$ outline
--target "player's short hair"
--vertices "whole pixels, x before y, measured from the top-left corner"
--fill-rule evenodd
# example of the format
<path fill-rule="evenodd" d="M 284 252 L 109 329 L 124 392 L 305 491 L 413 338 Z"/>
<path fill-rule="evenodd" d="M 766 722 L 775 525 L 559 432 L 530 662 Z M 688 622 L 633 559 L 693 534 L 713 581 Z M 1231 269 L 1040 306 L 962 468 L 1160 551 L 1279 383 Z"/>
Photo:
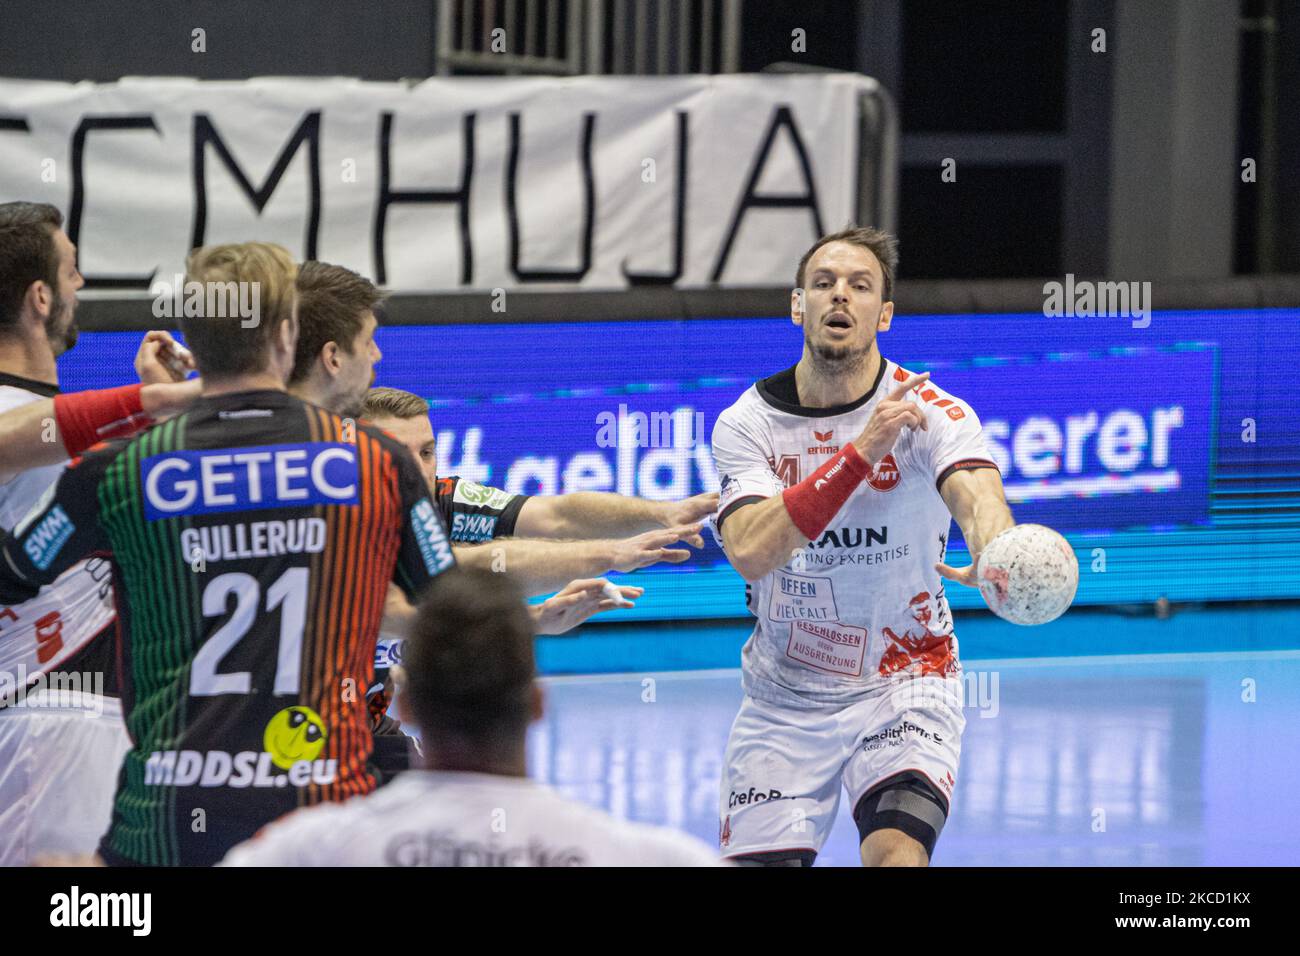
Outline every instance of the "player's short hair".
<path fill-rule="evenodd" d="M 58 288 L 58 255 L 54 237 L 56 231 L 62 227 L 63 217 L 59 210 L 50 204 L 27 202 L 0 203 L 0 336 L 11 334 L 16 325 L 27 291 L 35 281 L 43 281 L 54 289 Z"/>
<path fill-rule="evenodd" d="M 532 688 L 535 676 L 534 625 L 521 588 L 508 574 L 456 566 L 438 575 L 429 585 L 403 645 L 402 658 L 408 706 L 425 739 L 448 737 L 480 747 L 487 754 L 520 744 L 532 716 Z"/>
<path fill-rule="evenodd" d="M 388 418 L 411 419 L 427 415 L 429 411 L 428 402 L 419 396 L 403 390 L 386 387 L 376 387 L 369 390 L 364 399 L 361 417 L 368 419 Z"/>
<path fill-rule="evenodd" d="M 282 323 L 291 319 L 296 299 L 295 283 L 298 267 L 289 252 L 279 245 L 262 242 L 205 246 L 192 251 L 186 263 L 186 285 L 201 283 L 205 290 L 200 315 L 190 315 L 189 305 L 180 319 L 181 331 L 204 377 L 225 377 L 260 372 L 268 366 L 269 346 Z M 256 291 L 258 312 L 252 324 L 230 306 L 241 300 L 249 302 Z"/>
<path fill-rule="evenodd" d="M 847 242 L 870 250 L 881 265 L 883 276 L 882 302 L 892 301 L 893 282 L 898 262 L 898 242 L 894 236 L 876 228 L 850 225 L 838 232 L 826 235 L 817 240 L 805 253 L 799 263 L 796 275 L 796 288 L 805 289 L 805 272 L 809 261 L 821 247 L 833 242 Z"/>
<path fill-rule="evenodd" d="M 341 266 L 309 260 L 300 266 L 296 282 L 299 299 L 299 335 L 290 383 L 300 382 L 306 379 L 325 345 L 333 341 L 348 355 L 353 355 L 353 344 L 363 325 L 366 314 L 375 311 L 384 298 L 383 294 L 372 282 L 355 272 Z"/>

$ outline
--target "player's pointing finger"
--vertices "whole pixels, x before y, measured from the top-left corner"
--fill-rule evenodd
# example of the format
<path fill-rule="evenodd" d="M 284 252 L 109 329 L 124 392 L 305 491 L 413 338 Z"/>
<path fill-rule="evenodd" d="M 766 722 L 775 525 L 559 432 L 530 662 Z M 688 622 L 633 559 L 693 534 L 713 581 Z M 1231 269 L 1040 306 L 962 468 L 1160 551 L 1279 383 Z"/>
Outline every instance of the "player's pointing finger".
<path fill-rule="evenodd" d="M 898 386 L 887 398 L 891 401 L 901 401 L 909 391 L 923 383 L 929 379 L 930 373 L 927 371 L 912 376 Z"/>

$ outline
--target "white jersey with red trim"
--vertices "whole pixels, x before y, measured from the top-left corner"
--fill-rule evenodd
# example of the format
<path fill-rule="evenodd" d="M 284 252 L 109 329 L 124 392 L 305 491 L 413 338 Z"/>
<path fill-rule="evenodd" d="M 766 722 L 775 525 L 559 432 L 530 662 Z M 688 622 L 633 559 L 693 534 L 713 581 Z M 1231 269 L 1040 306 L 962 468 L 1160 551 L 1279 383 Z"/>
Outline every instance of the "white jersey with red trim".
<path fill-rule="evenodd" d="M 716 850 L 695 838 L 674 830 L 618 820 L 594 808 L 569 799 L 530 779 L 489 774 L 414 770 L 402 774 L 379 791 L 338 804 L 323 804 L 297 811 L 264 828 L 254 838 L 234 848 L 221 863 L 225 866 L 428 866 L 432 867 L 563 866 L 721 866 Z"/>
<path fill-rule="evenodd" d="M 39 674 L 52 671 L 115 621 L 109 562 L 93 557 L 74 566 L 30 600 L 17 605 L 0 608 L 0 704 L 12 698 L 14 693 L 32 682 Z M 29 515 L 37 515 L 43 495 L 52 492 L 66 465 L 59 464 L 29 469 L 0 484 L 0 528 L 12 532 Z M 52 395 L 52 386 L 46 395 L 14 384 L 0 384 L 0 414 Z M 61 531 L 51 527 L 51 535 Z M 4 377 L 11 383 L 15 381 L 11 376 Z"/>
<path fill-rule="evenodd" d="M 907 676 L 957 676 L 960 672 L 950 610 L 935 563 L 944 561 L 952 519 L 937 486 L 953 469 L 996 466 L 983 437 L 979 419 L 969 405 L 929 382 L 907 395 L 926 414 L 927 430 L 903 429 L 891 453 L 883 457 L 815 541 L 792 554 L 788 562 L 747 588 L 748 605 L 758 622 L 741 655 L 745 692 L 757 699 L 794 706 L 842 705 L 874 695 L 896 678 Z M 877 404 L 912 373 L 885 359 L 873 387 L 859 401 L 829 409 L 798 405 L 793 368 L 756 383 L 719 416 L 711 439 L 722 492 L 715 523 L 720 529 L 739 506 L 778 494 L 810 475 L 863 431 Z"/>

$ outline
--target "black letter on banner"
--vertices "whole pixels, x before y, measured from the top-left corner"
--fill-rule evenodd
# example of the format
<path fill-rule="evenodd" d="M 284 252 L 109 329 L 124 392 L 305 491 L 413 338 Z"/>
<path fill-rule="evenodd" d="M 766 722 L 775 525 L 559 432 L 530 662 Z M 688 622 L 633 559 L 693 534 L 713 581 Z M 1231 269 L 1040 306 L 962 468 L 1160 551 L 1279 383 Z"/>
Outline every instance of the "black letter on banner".
<path fill-rule="evenodd" d="M 320 131 L 320 111 L 307 114 L 281 153 L 275 165 L 260 189 L 255 189 L 239 167 L 233 156 L 216 131 L 208 115 L 203 112 L 194 115 L 193 174 L 196 209 L 191 245 L 196 248 L 204 244 L 207 210 L 206 183 L 206 146 L 211 144 L 245 193 L 253 202 L 258 212 L 262 212 L 304 139 L 309 142 L 309 171 L 310 205 L 305 244 L 307 261 L 316 259 L 321 203 L 319 135 Z"/>
<path fill-rule="evenodd" d="M 582 147 L 584 182 L 584 225 L 581 264 L 577 270 L 539 269 L 527 270 L 520 268 L 520 233 L 517 205 L 517 173 L 520 148 L 520 113 L 514 112 L 509 114 L 510 139 L 506 175 L 506 196 L 510 238 L 510 268 L 518 281 L 561 282 L 579 282 L 591 268 L 594 226 L 595 188 L 592 160 L 592 144 L 594 137 L 595 113 L 585 113 Z"/>
<path fill-rule="evenodd" d="M 8 117 L 0 116 L 0 132 L 19 132 L 30 133 L 30 129 L 26 120 L 22 118 Z"/>
<path fill-rule="evenodd" d="M 645 273 L 635 274 L 627 270 L 626 259 L 621 269 L 630 285 L 672 285 L 682 275 L 684 259 L 685 217 L 688 187 L 689 115 L 686 111 L 678 111 L 677 187 L 674 226 L 674 248 L 673 271 L 669 273 Z"/>
<path fill-rule="evenodd" d="M 751 173 L 743 196 L 734 216 L 711 279 L 715 283 L 719 280 L 726 264 L 742 218 L 750 207 L 809 208 L 813 219 L 815 239 L 825 234 L 820 217 L 815 184 L 805 149 L 788 106 L 779 106 L 776 110 Z M 758 196 L 755 190 L 780 126 L 787 126 L 807 187 L 806 192 L 795 195 L 778 195 Z"/>
<path fill-rule="evenodd" d="M 462 263 L 461 284 L 468 285 L 472 282 L 473 266 L 469 203 L 474 163 L 474 141 L 475 113 L 465 114 L 463 118 L 463 133 L 464 145 L 461 186 L 454 190 L 390 190 L 390 143 L 394 114 L 386 111 L 382 114 L 379 146 L 380 162 L 379 196 L 374 223 L 373 244 L 376 283 L 381 286 L 387 283 L 386 271 L 385 238 L 388 206 L 400 203 L 442 203 L 453 202 L 458 205 Z"/>
<path fill-rule="evenodd" d="M 72 194 L 66 232 L 73 245 L 78 243 L 85 201 L 84 158 L 86 138 L 91 130 L 151 130 L 158 134 L 158 129 L 152 115 L 114 117 L 100 116 L 84 116 L 75 131 L 72 142 Z M 93 276 L 83 273 L 87 288 L 138 288 L 149 289 L 156 268 L 148 274 L 131 276 Z"/>

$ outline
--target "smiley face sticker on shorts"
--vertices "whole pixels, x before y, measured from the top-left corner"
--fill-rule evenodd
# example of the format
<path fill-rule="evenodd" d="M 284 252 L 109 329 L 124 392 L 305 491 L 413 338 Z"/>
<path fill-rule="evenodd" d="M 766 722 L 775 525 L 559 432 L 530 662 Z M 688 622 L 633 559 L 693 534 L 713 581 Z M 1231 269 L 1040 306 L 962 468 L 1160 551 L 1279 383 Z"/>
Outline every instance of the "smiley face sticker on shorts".
<path fill-rule="evenodd" d="M 300 761 L 313 761 L 318 757 L 324 745 L 327 735 L 321 717 L 313 709 L 296 704 L 280 711 L 267 723 L 264 734 L 264 748 L 271 756 L 275 766 L 287 770 Z"/>

